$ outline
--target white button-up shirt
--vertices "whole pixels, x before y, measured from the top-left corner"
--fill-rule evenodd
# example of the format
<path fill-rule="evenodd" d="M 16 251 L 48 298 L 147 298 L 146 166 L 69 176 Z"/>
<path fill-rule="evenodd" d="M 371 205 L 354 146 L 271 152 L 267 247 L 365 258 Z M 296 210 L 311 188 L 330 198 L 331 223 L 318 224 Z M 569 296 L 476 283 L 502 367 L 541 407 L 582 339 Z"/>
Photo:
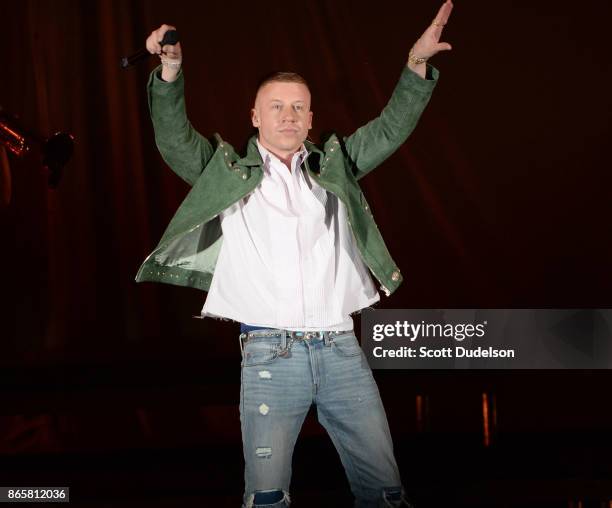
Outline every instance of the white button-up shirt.
<path fill-rule="evenodd" d="M 353 330 L 350 314 L 381 300 L 367 269 L 362 260 L 347 222 L 347 209 L 334 194 L 329 193 L 314 181 L 301 165 L 308 155 L 304 145 L 292 158 L 291 171 L 278 158 L 258 143 L 258 147 L 264 163 L 262 180 L 252 193 L 235 203 L 220 214 L 223 239 L 209 292 L 202 311 L 202 316 L 223 317 L 251 325 L 292 330 Z"/>

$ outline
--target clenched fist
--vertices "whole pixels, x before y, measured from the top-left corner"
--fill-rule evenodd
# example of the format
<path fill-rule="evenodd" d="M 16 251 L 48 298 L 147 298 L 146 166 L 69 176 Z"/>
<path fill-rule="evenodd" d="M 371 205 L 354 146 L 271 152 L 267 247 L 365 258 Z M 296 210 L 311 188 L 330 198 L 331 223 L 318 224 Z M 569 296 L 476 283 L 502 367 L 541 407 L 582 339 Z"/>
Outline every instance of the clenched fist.
<path fill-rule="evenodd" d="M 182 49 L 179 41 L 174 45 L 164 45 L 163 48 L 160 44 L 168 30 L 177 30 L 173 25 L 162 24 L 159 28 L 153 31 L 146 40 L 145 46 L 150 53 L 159 55 L 163 64 L 161 78 L 166 81 L 174 81 L 179 71 L 182 60 Z"/>

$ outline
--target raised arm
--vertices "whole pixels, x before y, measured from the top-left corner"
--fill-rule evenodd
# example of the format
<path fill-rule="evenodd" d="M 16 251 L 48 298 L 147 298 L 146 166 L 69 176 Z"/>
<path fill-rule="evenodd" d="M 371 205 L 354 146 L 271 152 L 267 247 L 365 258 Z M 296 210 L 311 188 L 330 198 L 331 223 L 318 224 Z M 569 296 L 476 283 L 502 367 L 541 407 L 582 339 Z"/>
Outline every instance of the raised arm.
<path fill-rule="evenodd" d="M 355 178 L 360 179 L 384 161 L 398 149 L 413 131 L 430 98 L 439 76 L 437 70 L 426 61 L 438 52 L 452 49 L 449 43 L 439 42 L 443 27 L 447 22 L 453 7 L 452 0 L 447 0 L 441 7 L 432 23 L 414 45 L 410 51 L 408 61 L 389 101 L 379 116 L 344 139 L 347 152 L 353 163 Z"/>
<path fill-rule="evenodd" d="M 149 52 L 160 55 L 162 63 L 150 75 L 147 87 L 149 109 L 154 128 L 156 144 L 164 160 L 181 178 L 191 185 L 193 185 L 212 156 L 213 150 L 211 143 L 195 130 L 187 118 L 184 93 L 184 76 L 181 68 L 182 60 L 182 53 L 180 42 L 173 46 L 169 45 L 161 47 L 158 41 L 162 40 L 165 32 L 175 28 L 169 25 L 163 25 L 147 38 L 146 45 Z"/>

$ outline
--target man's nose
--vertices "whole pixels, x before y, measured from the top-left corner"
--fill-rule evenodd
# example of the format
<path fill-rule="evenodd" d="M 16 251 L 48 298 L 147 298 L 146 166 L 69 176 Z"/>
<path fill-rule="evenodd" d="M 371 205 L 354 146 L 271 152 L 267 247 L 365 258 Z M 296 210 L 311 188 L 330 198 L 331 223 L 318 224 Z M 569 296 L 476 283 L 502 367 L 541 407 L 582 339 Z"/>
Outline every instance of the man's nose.
<path fill-rule="evenodd" d="M 291 108 L 287 108 L 283 113 L 282 117 L 283 121 L 288 121 L 295 122 L 297 118 L 296 112 Z"/>

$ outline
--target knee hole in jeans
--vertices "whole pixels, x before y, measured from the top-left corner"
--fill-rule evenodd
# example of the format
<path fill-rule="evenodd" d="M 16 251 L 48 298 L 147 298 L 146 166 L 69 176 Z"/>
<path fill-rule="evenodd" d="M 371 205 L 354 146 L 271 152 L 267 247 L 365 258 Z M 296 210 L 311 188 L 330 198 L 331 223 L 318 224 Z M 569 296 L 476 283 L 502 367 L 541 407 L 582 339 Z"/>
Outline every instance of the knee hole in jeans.
<path fill-rule="evenodd" d="M 255 508 L 258 506 L 265 506 L 285 501 L 287 507 L 290 505 L 290 500 L 289 493 L 281 489 L 272 489 L 274 490 L 256 491 L 250 495 L 245 505 L 245 508 Z"/>

